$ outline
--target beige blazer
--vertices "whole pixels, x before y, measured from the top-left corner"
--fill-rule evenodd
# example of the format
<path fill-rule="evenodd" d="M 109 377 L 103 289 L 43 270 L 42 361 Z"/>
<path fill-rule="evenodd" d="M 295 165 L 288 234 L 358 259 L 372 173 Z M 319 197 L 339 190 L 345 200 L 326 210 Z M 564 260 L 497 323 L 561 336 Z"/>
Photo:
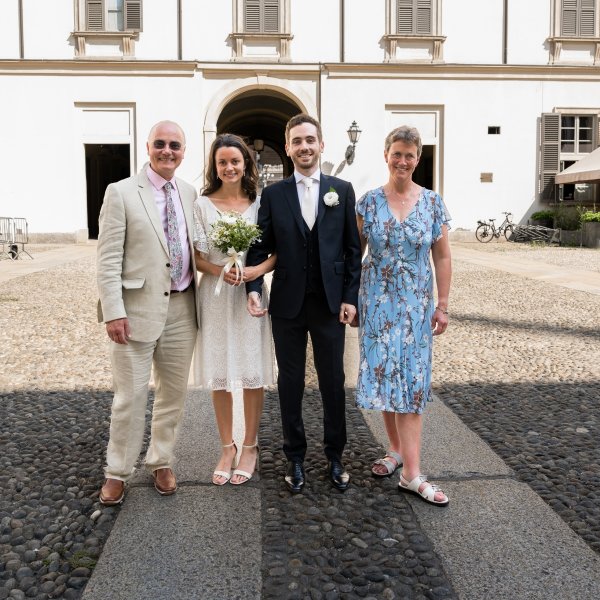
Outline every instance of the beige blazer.
<path fill-rule="evenodd" d="M 97 250 L 97 280 L 99 292 L 98 321 L 103 322 L 126 317 L 129 321 L 132 341 L 153 342 L 161 336 L 167 317 L 171 284 L 168 246 L 156 204 L 151 184 L 144 169 L 139 174 L 109 185 L 106 191 L 99 219 L 99 234 Z M 176 182 L 185 215 L 195 284 L 197 281 L 197 273 L 193 253 L 193 205 L 196 195 L 194 187 L 177 177 Z M 196 299 L 196 314 L 198 318 L 199 308 Z"/>

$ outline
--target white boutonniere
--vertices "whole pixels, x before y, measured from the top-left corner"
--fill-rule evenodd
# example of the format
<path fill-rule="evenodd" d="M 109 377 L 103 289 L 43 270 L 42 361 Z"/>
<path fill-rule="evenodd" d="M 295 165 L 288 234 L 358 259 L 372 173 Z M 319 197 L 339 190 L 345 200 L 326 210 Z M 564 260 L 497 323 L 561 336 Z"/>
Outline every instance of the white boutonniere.
<path fill-rule="evenodd" d="M 336 191 L 333 187 L 330 187 L 328 192 L 324 195 L 323 199 L 325 204 L 329 207 L 334 207 L 339 205 L 339 197 Z"/>

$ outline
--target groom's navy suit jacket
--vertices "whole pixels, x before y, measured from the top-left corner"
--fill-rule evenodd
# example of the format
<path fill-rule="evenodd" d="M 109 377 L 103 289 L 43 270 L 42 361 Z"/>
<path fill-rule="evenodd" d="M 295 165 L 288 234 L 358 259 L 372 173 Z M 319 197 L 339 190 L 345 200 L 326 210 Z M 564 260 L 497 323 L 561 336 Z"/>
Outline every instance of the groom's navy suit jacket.
<path fill-rule="evenodd" d="M 291 319 L 298 315 L 303 304 L 307 285 L 308 255 L 308 231 L 302 216 L 294 175 L 265 188 L 262 193 L 257 225 L 262 230 L 261 241 L 250 248 L 247 259 L 247 265 L 258 265 L 274 252 L 277 256 L 272 282 L 269 310 L 272 316 Z M 316 228 L 318 240 L 322 281 L 328 307 L 332 313 L 338 313 L 342 302 L 357 306 L 361 263 L 361 247 L 356 223 L 354 190 L 349 182 L 321 173 Z M 322 197 L 333 188 L 338 196 L 339 202 L 338 206 L 327 206 Z M 247 283 L 247 292 L 254 291 L 260 292 L 263 278 Z"/>

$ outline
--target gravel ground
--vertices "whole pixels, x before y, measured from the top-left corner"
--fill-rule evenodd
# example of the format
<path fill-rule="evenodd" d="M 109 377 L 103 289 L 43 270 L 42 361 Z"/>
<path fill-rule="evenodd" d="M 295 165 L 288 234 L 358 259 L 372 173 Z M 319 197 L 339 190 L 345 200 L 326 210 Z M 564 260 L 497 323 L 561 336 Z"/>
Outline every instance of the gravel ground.
<path fill-rule="evenodd" d="M 514 469 L 519 479 L 529 484 L 595 551 L 600 552 L 600 322 L 600 296 L 571 290 L 458 261 L 454 265 L 450 328 L 437 342 L 434 357 L 435 392 Z M 517 256 L 526 253 L 531 259 L 555 263 L 579 269 L 597 269 L 600 264 L 600 252 L 563 248 L 521 248 L 506 244 L 480 246 Z"/>
<path fill-rule="evenodd" d="M 458 247 L 471 248 L 480 252 L 491 253 L 537 261 L 544 263 L 565 267 L 571 267 L 578 270 L 586 270 L 600 272 L 600 251 L 596 249 L 568 247 L 563 247 L 496 241 L 486 243 L 453 242 L 452 247 Z"/>

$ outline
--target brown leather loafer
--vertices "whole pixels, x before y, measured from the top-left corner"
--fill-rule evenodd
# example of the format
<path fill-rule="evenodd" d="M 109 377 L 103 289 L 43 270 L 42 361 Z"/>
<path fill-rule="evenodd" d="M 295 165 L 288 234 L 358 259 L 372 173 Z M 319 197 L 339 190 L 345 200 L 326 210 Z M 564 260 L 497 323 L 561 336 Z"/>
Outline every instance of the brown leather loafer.
<path fill-rule="evenodd" d="M 125 493 L 125 484 L 123 481 L 112 478 L 107 478 L 100 492 L 99 500 L 102 505 L 108 506 L 112 506 L 120 504 L 123 501 Z"/>
<path fill-rule="evenodd" d="M 152 472 L 155 489 L 162 495 L 171 495 L 175 493 L 177 489 L 176 479 L 173 471 L 169 468 L 160 468 Z"/>

